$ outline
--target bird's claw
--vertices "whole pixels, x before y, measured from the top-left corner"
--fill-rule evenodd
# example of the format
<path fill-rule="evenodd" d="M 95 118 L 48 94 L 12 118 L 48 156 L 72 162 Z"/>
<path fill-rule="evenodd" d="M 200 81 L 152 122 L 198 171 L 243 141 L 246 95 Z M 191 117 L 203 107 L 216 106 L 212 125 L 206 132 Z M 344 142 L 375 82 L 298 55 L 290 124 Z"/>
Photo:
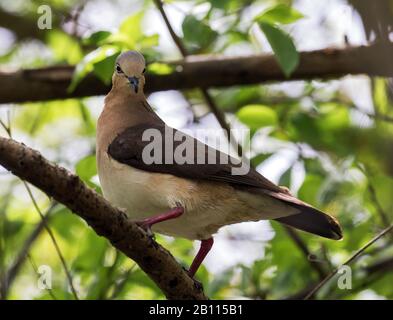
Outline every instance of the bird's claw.
<path fill-rule="evenodd" d="M 147 234 L 150 239 L 154 240 L 155 238 L 155 236 L 153 232 L 152 233 L 151 225 L 147 223 L 144 221 L 137 221 L 138 226 L 142 228 Z"/>
<path fill-rule="evenodd" d="M 194 278 L 194 276 L 190 275 L 189 271 L 186 267 L 182 266 L 182 268 L 189 276 L 194 282 L 194 287 L 198 290 L 203 290 L 203 284 L 199 281 Z"/>
<path fill-rule="evenodd" d="M 203 284 L 199 281 L 194 278 L 192 278 L 194 282 L 194 286 L 197 290 L 202 291 L 203 291 Z"/>
<path fill-rule="evenodd" d="M 154 239 L 155 237 L 154 233 L 152 231 L 151 227 L 149 226 L 145 229 L 147 234 L 151 239 Z"/>
<path fill-rule="evenodd" d="M 182 208 L 183 209 L 184 208 L 182 204 L 178 201 L 175 202 L 176 208 Z"/>

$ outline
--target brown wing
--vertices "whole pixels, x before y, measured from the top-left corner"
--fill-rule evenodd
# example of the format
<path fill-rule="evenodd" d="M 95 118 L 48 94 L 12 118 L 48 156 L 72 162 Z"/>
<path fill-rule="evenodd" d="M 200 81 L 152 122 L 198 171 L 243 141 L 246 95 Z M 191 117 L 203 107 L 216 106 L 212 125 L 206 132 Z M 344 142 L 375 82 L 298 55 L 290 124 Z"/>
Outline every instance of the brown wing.
<path fill-rule="evenodd" d="M 233 175 L 233 170 L 241 165 L 233 158 L 217 150 L 182 132 L 160 123 L 161 124 L 146 124 L 133 126 L 128 128 L 118 136 L 114 140 L 108 147 L 108 154 L 117 161 L 139 169 L 151 172 L 166 173 L 185 178 L 194 179 L 215 181 L 233 184 L 266 189 L 273 192 L 282 192 L 281 188 L 259 174 L 256 170 L 249 168 L 248 173 L 243 175 Z M 161 141 L 156 140 L 155 145 L 158 151 L 162 156 L 161 160 L 154 163 L 150 163 L 143 159 L 144 150 L 150 144 L 152 147 L 153 140 L 151 139 L 144 141 L 143 136 L 147 129 L 154 130 L 149 133 L 157 133 L 162 137 Z M 172 164 L 165 160 L 165 149 L 171 156 L 175 152 L 173 151 L 183 149 L 184 163 L 180 164 L 175 161 Z M 185 157 L 187 150 L 191 154 L 191 158 Z M 169 141 L 173 141 L 173 148 L 171 148 Z"/>
<path fill-rule="evenodd" d="M 145 171 L 169 174 L 184 178 L 214 181 L 228 183 L 236 187 L 255 193 L 261 193 L 266 194 L 299 209 L 299 213 L 288 217 L 276 219 L 280 222 L 308 232 L 332 239 L 340 239 L 342 235 L 340 226 L 335 219 L 292 196 L 257 172 L 254 168 L 249 168 L 248 173 L 241 175 L 234 175 L 232 170 L 241 165 L 232 158 L 178 130 L 170 128 L 163 123 L 146 124 L 130 127 L 120 134 L 108 147 L 108 153 L 111 157 L 119 162 Z M 162 141 L 158 140 L 153 144 L 162 156 L 161 161 L 151 163 L 142 157 L 152 140 L 142 138 L 147 129 L 150 129 L 156 133 L 157 137 L 162 137 Z M 193 150 L 191 160 L 184 157 L 185 163 L 180 164 L 175 161 L 168 163 L 165 159 L 165 147 L 168 147 L 168 154 L 173 155 L 175 150 L 181 149 L 189 152 Z M 172 148 L 168 146 L 168 140 L 164 136 L 174 143 Z M 221 162 L 226 158 L 226 163 Z"/>

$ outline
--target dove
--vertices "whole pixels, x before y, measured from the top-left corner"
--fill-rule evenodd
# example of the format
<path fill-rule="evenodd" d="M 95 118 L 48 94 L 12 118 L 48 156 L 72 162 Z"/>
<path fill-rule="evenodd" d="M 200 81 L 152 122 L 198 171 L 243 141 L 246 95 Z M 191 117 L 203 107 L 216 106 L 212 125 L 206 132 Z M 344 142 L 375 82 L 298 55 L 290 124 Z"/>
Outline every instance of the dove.
<path fill-rule="evenodd" d="M 97 146 L 96 150 L 98 174 L 104 197 L 115 206 L 125 211 L 128 217 L 149 232 L 156 232 L 166 235 L 201 241 L 200 248 L 189 269 L 189 275 L 193 277 L 213 245 L 213 238 L 220 228 L 227 225 L 249 221 L 273 220 L 300 230 L 327 238 L 338 240 L 342 238 L 342 231 L 337 219 L 292 196 L 288 189 L 276 185 L 264 177 L 253 168 L 249 168 L 243 173 L 235 172 L 239 167 L 239 163 L 227 155 L 180 131 L 170 127 L 157 115 L 146 99 L 144 92 L 146 63 L 143 55 L 136 51 L 125 51 L 117 57 L 112 80 L 112 88 L 105 98 L 103 110 L 98 119 L 97 126 Z M 175 151 L 180 145 L 189 153 L 187 161 L 175 161 L 170 157 Z M 153 151 L 163 153 L 152 160 L 148 155 Z M 154 134 L 162 137 L 154 142 L 155 150 L 152 146 Z M 200 161 L 207 158 L 217 161 Z"/>

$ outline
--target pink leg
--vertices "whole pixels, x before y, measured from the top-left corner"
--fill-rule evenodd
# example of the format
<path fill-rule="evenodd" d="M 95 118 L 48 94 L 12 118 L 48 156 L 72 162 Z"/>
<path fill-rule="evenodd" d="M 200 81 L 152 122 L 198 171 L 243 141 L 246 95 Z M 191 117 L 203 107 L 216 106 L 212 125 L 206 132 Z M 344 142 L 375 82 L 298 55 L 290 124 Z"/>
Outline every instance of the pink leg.
<path fill-rule="evenodd" d="M 172 219 L 176 218 L 180 216 L 184 213 L 184 208 L 182 207 L 176 207 L 167 212 L 151 217 L 150 217 L 138 222 L 139 225 L 148 229 L 148 230 L 155 224 Z"/>
<path fill-rule="evenodd" d="M 211 249 L 213 245 L 214 241 L 213 238 L 209 238 L 201 241 L 201 245 L 199 250 L 196 256 L 193 261 L 189 270 L 188 273 L 190 277 L 194 277 L 195 274 L 203 261 Z"/>

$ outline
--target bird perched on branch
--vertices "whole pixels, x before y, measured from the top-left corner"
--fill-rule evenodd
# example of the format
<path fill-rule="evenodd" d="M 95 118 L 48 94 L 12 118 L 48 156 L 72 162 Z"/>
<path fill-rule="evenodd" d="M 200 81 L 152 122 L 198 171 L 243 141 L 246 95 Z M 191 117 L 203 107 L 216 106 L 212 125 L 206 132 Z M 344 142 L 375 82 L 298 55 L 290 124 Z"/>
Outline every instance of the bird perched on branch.
<path fill-rule="evenodd" d="M 192 277 L 213 245 L 213 235 L 223 226 L 240 222 L 272 219 L 301 230 L 331 239 L 340 239 L 342 235 L 341 228 L 335 219 L 292 196 L 287 190 L 272 183 L 252 168 L 240 174 L 235 172 L 239 165 L 234 159 L 177 130 L 171 128 L 163 122 L 146 101 L 143 90 L 145 82 L 145 61 L 142 55 L 134 50 L 123 53 L 117 58 L 112 81 L 112 89 L 106 97 L 104 109 L 99 118 L 97 128 L 97 158 L 98 172 L 104 196 L 117 207 L 124 209 L 128 216 L 148 231 L 152 230 L 167 235 L 201 241 L 201 246 L 189 270 Z M 179 146 L 187 154 L 187 161 L 174 161 L 174 151 Z M 156 156 L 152 161 L 151 155 L 153 148 Z"/>

